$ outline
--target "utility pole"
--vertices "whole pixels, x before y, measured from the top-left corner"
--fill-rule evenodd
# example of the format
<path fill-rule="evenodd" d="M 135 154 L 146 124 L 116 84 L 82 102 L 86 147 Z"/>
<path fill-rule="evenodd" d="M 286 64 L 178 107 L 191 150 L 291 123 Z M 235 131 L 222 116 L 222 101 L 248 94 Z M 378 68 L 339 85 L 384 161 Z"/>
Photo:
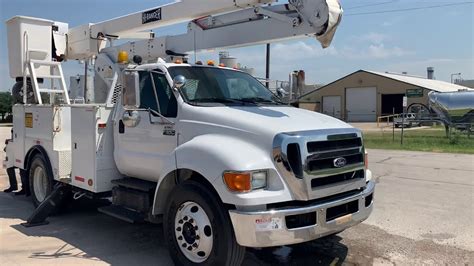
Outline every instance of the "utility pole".
<path fill-rule="evenodd" d="M 270 48 L 271 50 L 270 43 L 267 43 L 266 46 L 266 77 L 265 75 L 266 81 L 266 86 L 268 89 L 270 85 L 269 81 L 270 77 L 270 59 L 271 53 Z"/>

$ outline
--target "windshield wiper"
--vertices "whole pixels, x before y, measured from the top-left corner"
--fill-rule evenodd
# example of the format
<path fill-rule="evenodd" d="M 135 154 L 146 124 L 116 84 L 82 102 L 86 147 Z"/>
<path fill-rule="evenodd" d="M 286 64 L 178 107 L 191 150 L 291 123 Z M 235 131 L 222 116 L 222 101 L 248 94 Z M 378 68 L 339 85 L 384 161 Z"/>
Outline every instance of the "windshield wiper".
<path fill-rule="evenodd" d="M 192 100 L 188 100 L 191 102 L 200 103 L 237 103 L 242 103 L 242 101 L 228 98 L 219 98 L 211 97 L 209 98 L 201 98 Z"/>
<path fill-rule="evenodd" d="M 280 104 L 284 104 L 284 103 L 274 100 L 264 98 L 260 97 L 251 97 L 247 98 L 243 98 L 238 100 L 243 102 L 250 103 L 267 103 Z"/>

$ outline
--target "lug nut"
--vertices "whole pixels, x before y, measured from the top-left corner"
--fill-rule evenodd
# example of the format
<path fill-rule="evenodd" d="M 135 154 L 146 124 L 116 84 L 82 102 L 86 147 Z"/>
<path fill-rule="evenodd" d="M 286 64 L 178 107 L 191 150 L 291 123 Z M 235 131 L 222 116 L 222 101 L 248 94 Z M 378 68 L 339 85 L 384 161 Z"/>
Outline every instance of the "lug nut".
<path fill-rule="evenodd" d="M 192 250 L 192 246 L 188 246 L 190 247 L 186 248 L 190 251 Z"/>
<path fill-rule="evenodd" d="M 183 219 L 185 220 L 183 221 L 187 221 L 188 219 L 188 217 L 186 215 Z"/>
<path fill-rule="evenodd" d="M 192 223 L 195 221 L 191 218 L 190 220 L 189 218 L 189 222 Z"/>
<path fill-rule="evenodd" d="M 183 238 L 182 236 L 179 236 L 178 239 L 179 240 L 181 241 Z"/>
<path fill-rule="evenodd" d="M 183 224 L 183 220 L 179 220 L 179 224 Z"/>
<path fill-rule="evenodd" d="M 197 235 L 195 237 L 196 240 L 199 240 L 201 238 L 199 237 L 201 236 Z"/>
<path fill-rule="evenodd" d="M 192 246 L 195 248 L 197 248 L 198 247 L 197 243 L 194 243 Z"/>
<path fill-rule="evenodd" d="M 181 227 L 179 227 L 175 230 L 180 231 L 181 231 Z"/>
<path fill-rule="evenodd" d="M 184 243 L 182 245 L 183 248 L 186 248 L 188 246 L 186 245 L 188 244 Z"/>
<path fill-rule="evenodd" d="M 194 228 L 194 230 L 198 230 L 198 226 L 196 225 Z"/>

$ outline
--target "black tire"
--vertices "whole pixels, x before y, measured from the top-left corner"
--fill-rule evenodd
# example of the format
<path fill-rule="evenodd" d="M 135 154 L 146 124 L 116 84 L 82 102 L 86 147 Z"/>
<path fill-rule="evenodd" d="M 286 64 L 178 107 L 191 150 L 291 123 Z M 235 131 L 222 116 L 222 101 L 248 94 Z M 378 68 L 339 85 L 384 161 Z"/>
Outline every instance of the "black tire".
<path fill-rule="evenodd" d="M 53 191 L 55 183 L 51 167 L 46 161 L 42 154 L 37 154 L 32 158 L 30 166 L 28 170 L 29 184 L 30 191 L 33 203 L 35 207 L 39 206 L 44 199 L 38 199 L 38 195 L 36 195 L 35 186 L 36 181 L 34 177 L 34 172 L 35 174 L 36 169 L 41 168 L 47 176 L 46 180 L 47 182 L 45 194 L 46 198 Z"/>
<path fill-rule="evenodd" d="M 23 100 L 23 80 L 22 80 L 15 83 L 12 89 L 12 92 L 13 104 L 24 104 Z M 37 103 L 35 97 L 30 79 L 28 79 L 27 82 L 27 102 L 30 103 Z"/>
<path fill-rule="evenodd" d="M 171 257 L 176 265 L 225 265 L 234 266 L 241 265 L 245 254 L 245 247 L 240 246 L 236 241 L 231 221 L 226 208 L 219 198 L 211 191 L 199 183 L 194 181 L 186 181 L 175 187 L 171 193 L 167 205 L 166 212 L 164 215 L 164 235 L 167 242 Z M 213 243 L 212 250 L 207 260 L 201 263 L 194 263 L 185 256 L 178 245 L 175 233 L 175 218 L 179 207 L 184 203 L 190 201 L 194 202 L 201 206 L 204 211 L 207 215 L 211 224 L 211 229 L 213 237 Z"/>

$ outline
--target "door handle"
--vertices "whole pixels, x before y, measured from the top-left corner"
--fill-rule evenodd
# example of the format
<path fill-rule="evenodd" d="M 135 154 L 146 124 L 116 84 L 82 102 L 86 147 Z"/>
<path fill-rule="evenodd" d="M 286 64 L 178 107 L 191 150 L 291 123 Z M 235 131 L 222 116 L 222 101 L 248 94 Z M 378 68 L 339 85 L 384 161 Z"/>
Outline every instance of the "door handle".
<path fill-rule="evenodd" d="M 122 120 L 119 120 L 119 134 L 124 134 L 125 132 L 125 126 Z"/>

